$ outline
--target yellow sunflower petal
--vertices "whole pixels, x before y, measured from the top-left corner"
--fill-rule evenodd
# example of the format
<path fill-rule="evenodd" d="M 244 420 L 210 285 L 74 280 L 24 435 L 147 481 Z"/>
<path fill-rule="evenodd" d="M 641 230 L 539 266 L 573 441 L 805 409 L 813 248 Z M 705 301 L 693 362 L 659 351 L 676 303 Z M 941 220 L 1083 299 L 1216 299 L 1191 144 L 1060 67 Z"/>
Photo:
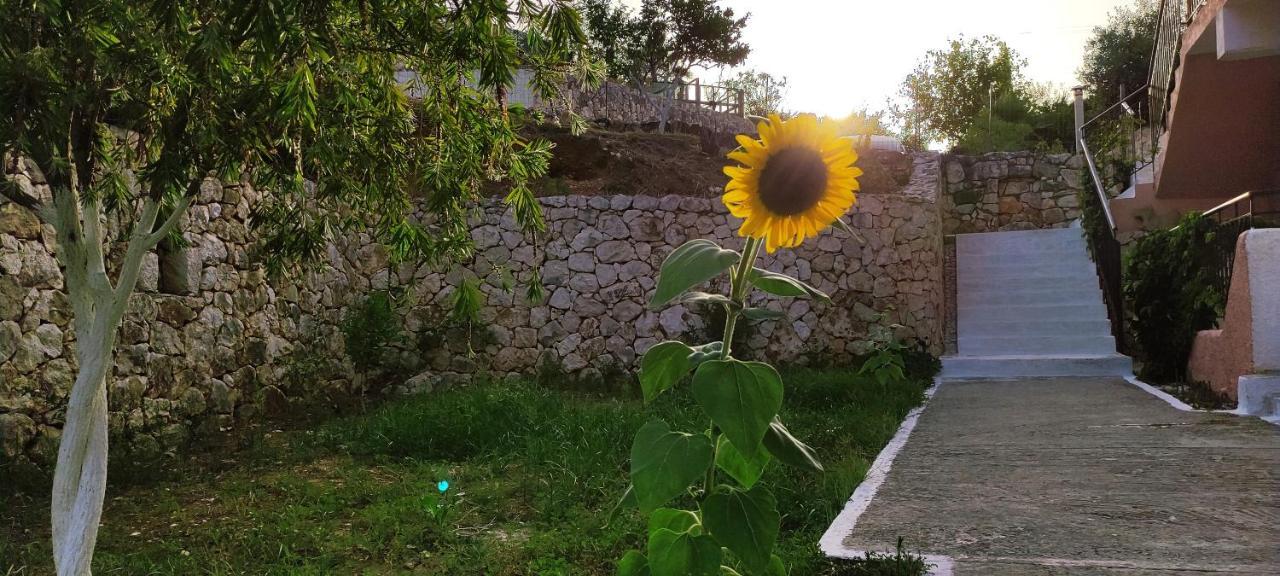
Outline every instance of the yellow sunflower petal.
<path fill-rule="evenodd" d="M 857 203 L 855 191 L 859 190 L 858 178 L 864 172 L 855 166 L 859 157 L 850 140 L 838 136 L 835 122 L 819 121 L 814 115 L 802 115 L 786 120 L 775 114 L 758 123 L 758 139 L 739 134 L 736 139 L 740 147 L 729 153 L 727 158 L 741 165 L 724 167 L 724 172 L 730 179 L 721 198 L 731 215 L 743 220 L 737 231 L 740 236 L 763 239 L 766 250 L 771 253 L 782 247 L 794 247 L 819 234 Z M 812 204 L 798 213 L 780 214 L 772 212 L 761 197 L 761 176 L 767 168 L 770 159 L 781 150 L 803 148 L 811 150 L 822 160 L 826 173 L 827 186 Z"/>

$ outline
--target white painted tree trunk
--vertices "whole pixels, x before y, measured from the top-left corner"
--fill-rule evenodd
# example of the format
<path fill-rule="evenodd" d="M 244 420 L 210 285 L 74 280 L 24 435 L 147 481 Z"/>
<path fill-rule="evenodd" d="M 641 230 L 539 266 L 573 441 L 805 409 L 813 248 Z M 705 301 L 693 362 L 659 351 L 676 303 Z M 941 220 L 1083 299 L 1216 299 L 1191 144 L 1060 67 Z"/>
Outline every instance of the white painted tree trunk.
<path fill-rule="evenodd" d="M 110 375 L 117 332 L 140 272 L 143 257 L 152 250 L 174 225 L 187 208 L 189 199 L 182 199 L 159 229 L 155 229 L 159 207 L 156 201 L 147 199 L 130 235 L 126 253 L 120 265 L 116 286 L 112 285 L 105 271 L 103 234 L 100 221 L 100 207 L 93 201 L 84 203 L 83 212 L 78 196 L 70 193 L 55 199 L 56 213 L 50 217 L 57 231 L 66 284 L 74 315 L 78 372 L 69 398 L 53 483 L 51 513 L 54 558 L 58 576 L 87 576 L 91 574 L 91 564 L 105 497 L 108 455 L 108 414 L 106 379 Z"/>
<path fill-rule="evenodd" d="M 116 325 L 96 321 L 87 339 L 77 342 L 79 369 L 68 406 L 54 478 L 51 510 L 55 562 L 58 576 L 88 575 L 101 517 L 107 479 L 108 419 L 105 378 L 110 368 Z"/>

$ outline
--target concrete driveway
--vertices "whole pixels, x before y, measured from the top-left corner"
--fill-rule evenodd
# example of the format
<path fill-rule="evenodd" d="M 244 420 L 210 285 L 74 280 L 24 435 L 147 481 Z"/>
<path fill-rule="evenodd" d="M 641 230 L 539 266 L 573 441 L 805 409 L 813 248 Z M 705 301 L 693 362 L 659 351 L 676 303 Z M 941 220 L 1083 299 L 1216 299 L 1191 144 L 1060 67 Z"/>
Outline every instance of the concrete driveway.
<path fill-rule="evenodd" d="M 1122 379 L 1105 377 L 1004 380 L 945 380 L 940 384 L 885 474 L 887 453 L 822 541 L 828 555 L 854 556 L 865 550 L 891 550 L 900 535 L 908 548 L 930 556 L 938 574 L 977 575 L 1086 575 L 1255 574 L 1280 575 L 1280 428 L 1257 419 L 1226 414 L 1182 411 Z"/>

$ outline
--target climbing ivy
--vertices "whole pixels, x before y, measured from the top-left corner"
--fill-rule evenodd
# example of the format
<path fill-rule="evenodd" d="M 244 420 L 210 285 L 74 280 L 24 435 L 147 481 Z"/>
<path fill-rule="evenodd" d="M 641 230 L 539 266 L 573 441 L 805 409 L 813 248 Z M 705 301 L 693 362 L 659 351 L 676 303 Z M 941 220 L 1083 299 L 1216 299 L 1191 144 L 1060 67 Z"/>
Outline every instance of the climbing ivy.
<path fill-rule="evenodd" d="M 1218 225 L 1197 213 L 1185 215 L 1177 228 L 1153 232 L 1138 240 L 1125 257 L 1123 284 L 1127 309 L 1142 361 L 1141 377 L 1154 382 L 1184 381 L 1186 367 L 1196 332 L 1214 327 L 1223 310 L 1226 296 L 1215 278 L 1219 250 Z"/>

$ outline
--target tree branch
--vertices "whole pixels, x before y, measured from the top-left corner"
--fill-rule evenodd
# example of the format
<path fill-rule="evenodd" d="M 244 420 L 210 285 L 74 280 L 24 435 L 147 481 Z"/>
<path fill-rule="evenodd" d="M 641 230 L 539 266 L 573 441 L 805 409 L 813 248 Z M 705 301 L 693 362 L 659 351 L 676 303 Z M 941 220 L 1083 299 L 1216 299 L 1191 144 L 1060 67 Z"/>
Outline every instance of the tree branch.
<path fill-rule="evenodd" d="M 100 199 L 94 198 L 84 204 L 82 212 L 84 236 L 83 243 L 85 253 L 89 285 L 96 297 L 101 298 L 109 296 L 113 289 L 111 282 L 106 272 L 104 252 L 104 239 L 100 221 L 102 213 Z"/>
<path fill-rule="evenodd" d="M 135 223 L 130 234 L 125 256 L 121 264 L 118 281 L 114 289 L 111 300 L 109 321 L 118 322 L 123 315 L 129 296 L 134 290 L 140 270 L 142 259 L 155 245 L 152 241 L 152 233 L 159 210 L 159 203 L 148 196 L 144 201 L 142 215 Z"/>
<path fill-rule="evenodd" d="M 192 195 L 184 195 L 175 205 L 172 212 L 160 226 L 152 232 L 147 241 L 152 249 L 163 240 L 181 218 L 188 208 L 191 202 Z"/>

